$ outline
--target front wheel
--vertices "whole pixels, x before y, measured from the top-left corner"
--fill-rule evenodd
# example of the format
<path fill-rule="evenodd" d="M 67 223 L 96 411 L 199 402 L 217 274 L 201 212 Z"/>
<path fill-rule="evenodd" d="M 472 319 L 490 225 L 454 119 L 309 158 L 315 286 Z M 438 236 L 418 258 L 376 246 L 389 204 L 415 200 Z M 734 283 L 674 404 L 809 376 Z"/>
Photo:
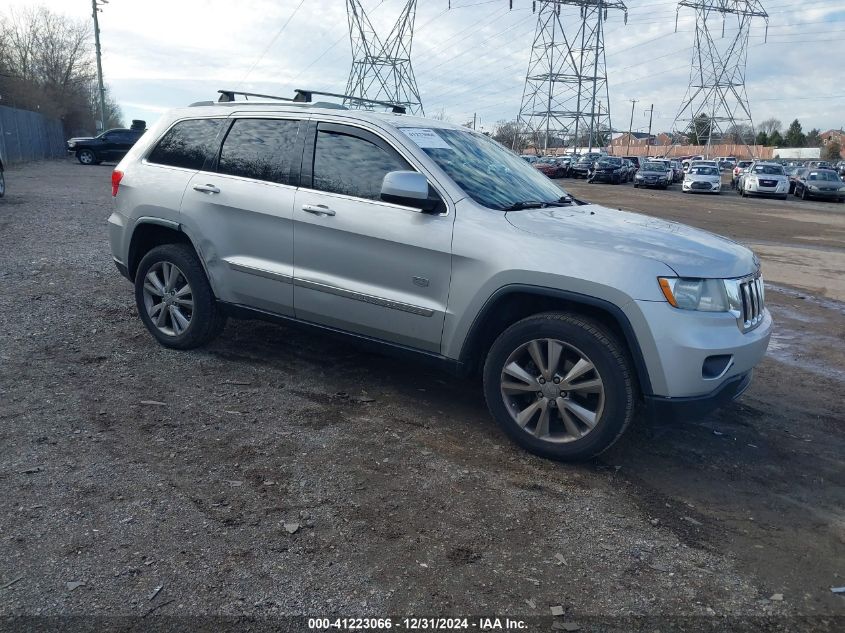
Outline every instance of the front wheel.
<path fill-rule="evenodd" d="M 184 244 L 166 244 L 154 248 L 147 253 L 139 264 L 135 279 L 135 298 L 140 317 L 151 334 L 164 346 L 177 349 L 192 349 L 208 343 L 220 333 L 225 325 L 226 317 L 219 309 L 201 263 L 191 247 Z"/>
<path fill-rule="evenodd" d="M 77 158 L 80 163 L 84 165 L 93 165 L 97 163 L 97 160 L 95 155 L 91 150 L 85 149 L 77 152 Z"/>
<path fill-rule="evenodd" d="M 484 368 L 484 391 L 489 410 L 508 435 L 527 450 L 546 457 L 563 460 L 580 460 L 592 458 L 608 448 L 619 438 L 633 418 L 635 403 L 634 380 L 624 348 L 615 337 L 594 321 L 567 313 L 545 313 L 532 316 L 515 323 L 499 336 L 489 351 Z"/>

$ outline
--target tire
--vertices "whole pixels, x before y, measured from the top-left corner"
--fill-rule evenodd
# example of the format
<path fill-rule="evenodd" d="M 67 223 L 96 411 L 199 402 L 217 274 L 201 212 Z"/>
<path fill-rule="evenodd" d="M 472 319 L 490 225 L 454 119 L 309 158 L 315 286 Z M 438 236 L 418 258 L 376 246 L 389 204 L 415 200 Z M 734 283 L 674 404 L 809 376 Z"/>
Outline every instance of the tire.
<path fill-rule="evenodd" d="M 788 199 L 788 195 L 783 195 L 785 196 L 780 196 L 779 199 L 785 201 Z"/>
<path fill-rule="evenodd" d="M 4 174 L 3 171 L 0 171 L 0 198 L 4 197 L 6 189 L 5 180 Z"/>
<path fill-rule="evenodd" d="M 489 350 L 484 367 L 483 378 L 485 398 L 490 412 L 510 438 L 529 451 L 548 458 L 569 461 L 589 459 L 603 452 L 619 438 L 633 419 L 635 410 L 635 381 L 625 349 L 616 338 L 599 324 L 589 319 L 566 313 L 543 313 L 526 318 L 512 325 L 499 336 Z M 538 344 L 541 361 L 548 364 L 550 341 L 560 346 L 561 351 L 556 371 L 540 370 L 533 362 L 530 347 L 532 341 Z M 592 367 L 570 379 L 572 387 L 561 396 L 561 387 L 566 385 L 565 378 L 581 361 Z M 548 425 L 543 427 L 542 406 L 548 413 Z M 522 426 L 517 420 L 520 411 L 525 415 Z M 504 370 L 515 366 L 520 371 Z"/>
<path fill-rule="evenodd" d="M 152 249 L 141 260 L 135 278 L 135 297 L 139 315 L 147 328 L 160 344 L 166 347 L 184 350 L 196 348 L 205 345 L 219 335 L 225 326 L 226 317 L 219 309 L 202 265 L 192 248 L 184 244 L 165 244 Z M 174 265 L 177 271 L 172 285 L 168 280 L 168 274 Z M 158 326 L 152 319 L 166 310 Z M 174 310 L 187 322 L 187 327 L 174 315 Z M 148 277 L 152 273 L 160 284 L 153 284 Z M 178 292 L 182 292 L 187 285 L 187 290 L 180 301 Z M 156 312 L 155 305 L 164 305 Z"/>
<path fill-rule="evenodd" d="M 76 156 L 79 162 L 84 165 L 93 165 L 98 164 L 97 158 L 93 151 L 86 149 L 84 149 L 77 152 Z"/>
<path fill-rule="evenodd" d="M 635 188 L 639 188 L 639 184 L 636 182 L 634 182 L 633 187 Z"/>

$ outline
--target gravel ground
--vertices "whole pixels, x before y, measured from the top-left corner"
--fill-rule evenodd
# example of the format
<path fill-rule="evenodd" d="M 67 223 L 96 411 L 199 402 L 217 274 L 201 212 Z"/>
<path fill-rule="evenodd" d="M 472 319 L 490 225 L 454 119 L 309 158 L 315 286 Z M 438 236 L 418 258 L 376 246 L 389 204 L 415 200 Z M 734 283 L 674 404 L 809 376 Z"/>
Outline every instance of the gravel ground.
<path fill-rule="evenodd" d="M 104 223 L 110 211 L 109 166 L 87 167 L 58 160 L 12 169 L 0 208 L 0 477 L 5 502 L 0 517 L 0 617 L 7 618 L 0 628 L 82 630 L 96 617 L 130 616 L 124 621 L 145 630 L 182 623 L 190 629 L 207 616 L 271 619 L 284 615 L 475 615 L 548 616 L 553 605 L 564 607 L 556 621 L 629 630 L 646 621 L 649 630 L 698 627 L 842 631 L 845 624 L 845 596 L 833 595 L 829 587 L 845 585 L 845 317 L 845 304 L 785 287 L 767 295 L 779 328 L 771 351 L 742 400 L 699 422 L 667 427 L 638 421 L 612 450 L 590 465 L 566 465 L 543 460 L 512 446 L 487 415 L 479 385 L 365 351 L 345 340 L 265 323 L 231 321 L 217 342 L 202 351 L 178 352 L 158 347 L 137 318 L 130 287 L 112 265 Z M 720 232 L 729 234 L 738 212 L 720 199 L 683 198 L 684 205 L 726 215 Z M 616 207 L 651 193 L 594 185 L 601 196 L 617 195 Z M 749 220 L 774 211 L 757 202 L 744 208 Z M 776 223 L 765 222 L 776 234 L 754 233 L 755 240 L 783 241 Z M 44 616 L 81 616 L 80 620 L 52 620 Z M 662 203 L 672 215 L 672 194 Z"/>

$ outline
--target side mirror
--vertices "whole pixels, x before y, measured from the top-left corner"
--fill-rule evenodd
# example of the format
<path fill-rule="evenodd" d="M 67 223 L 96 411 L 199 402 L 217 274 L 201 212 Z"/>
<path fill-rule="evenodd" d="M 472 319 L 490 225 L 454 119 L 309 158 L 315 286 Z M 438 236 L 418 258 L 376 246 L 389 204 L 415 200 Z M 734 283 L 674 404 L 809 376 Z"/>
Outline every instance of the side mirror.
<path fill-rule="evenodd" d="M 380 196 L 382 201 L 420 209 L 428 212 L 433 211 L 441 204 L 439 199 L 429 197 L 429 184 L 425 175 L 415 171 L 394 171 L 386 174 L 382 183 Z"/>

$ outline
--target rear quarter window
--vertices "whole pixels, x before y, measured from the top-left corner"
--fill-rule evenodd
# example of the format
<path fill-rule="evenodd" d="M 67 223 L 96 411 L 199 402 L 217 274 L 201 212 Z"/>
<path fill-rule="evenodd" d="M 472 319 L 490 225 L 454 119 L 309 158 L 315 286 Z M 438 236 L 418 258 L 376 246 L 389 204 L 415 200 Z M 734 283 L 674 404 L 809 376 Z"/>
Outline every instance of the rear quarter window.
<path fill-rule="evenodd" d="M 178 122 L 164 135 L 147 158 L 148 162 L 163 165 L 196 170 L 202 169 L 206 160 L 213 156 L 217 147 L 217 136 L 222 125 L 223 119 L 192 119 Z"/>

